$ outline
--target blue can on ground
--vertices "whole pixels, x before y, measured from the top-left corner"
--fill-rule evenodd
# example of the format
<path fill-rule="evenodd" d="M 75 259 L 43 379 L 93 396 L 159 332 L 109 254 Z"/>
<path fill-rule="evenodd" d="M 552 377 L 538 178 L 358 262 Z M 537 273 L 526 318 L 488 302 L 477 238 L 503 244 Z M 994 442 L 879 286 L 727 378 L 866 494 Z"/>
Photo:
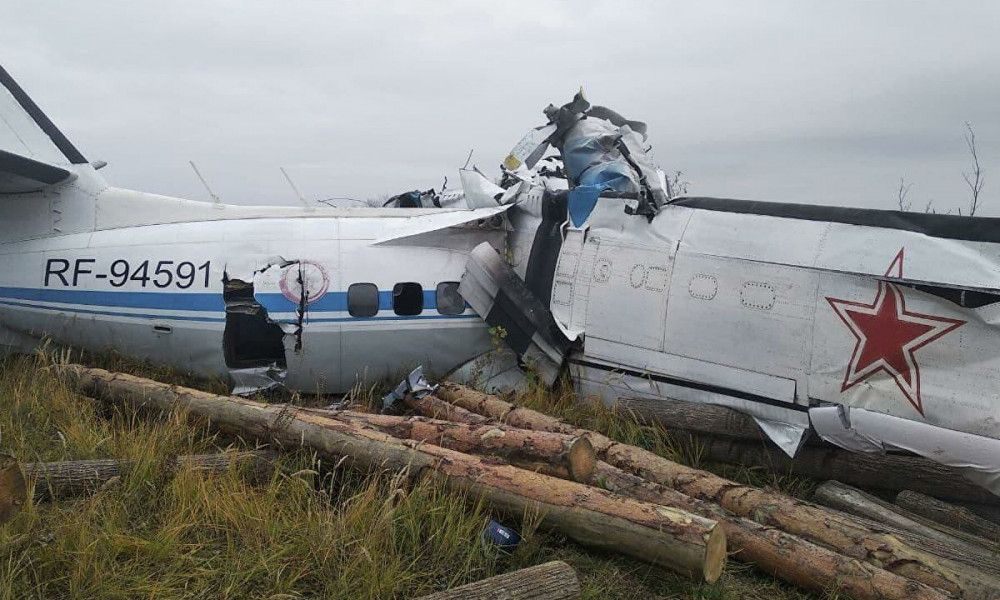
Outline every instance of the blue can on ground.
<path fill-rule="evenodd" d="M 520 535 L 514 530 L 501 524 L 496 521 L 491 519 L 483 533 L 483 538 L 484 542 L 494 545 L 503 551 L 510 552 L 514 550 L 521 540 Z"/>

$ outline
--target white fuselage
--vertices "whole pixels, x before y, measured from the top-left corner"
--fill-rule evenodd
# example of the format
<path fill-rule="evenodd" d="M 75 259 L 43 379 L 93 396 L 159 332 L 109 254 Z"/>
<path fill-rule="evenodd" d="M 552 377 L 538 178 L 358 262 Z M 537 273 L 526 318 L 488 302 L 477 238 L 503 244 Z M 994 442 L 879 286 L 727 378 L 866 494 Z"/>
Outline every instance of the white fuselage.
<path fill-rule="evenodd" d="M 421 364 L 432 374 L 441 375 L 492 348 L 486 326 L 468 307 L 437 303 L 461 279 L 469 246 L 497 236 L 489 230 L 452 229 L 447 237 L 432 234 L 442 219 L 455 221 L 456 211 L 397 209 L 320 209 L 223 207 L 108 188 L 91 195 L 81 192 L 74 200 L 93 204 L 93 230 L 41 236 L 0 244 L 0 321 L 13 341 L 50 336 L 54 341 L 96 351 L 111 350 L 210 376 L 222 376 L 246 368 L 274 366 L 288 387 L 305 391 L 346 392 L 355 385 L 401 374 L 405 368 Z M 361 296 L 377 294 L 377 306 L 366 305 L 352 314 L 348 292 L 353 284 L 365 284 Z M 37 222 L 53 209 L 38 202 L 21 210 L 38 212 L 25 220 Z M 243 296 L 227 303 L 225 283 L 243 282 Z M 394 287 L 404 295 L 394 298 Z"/>

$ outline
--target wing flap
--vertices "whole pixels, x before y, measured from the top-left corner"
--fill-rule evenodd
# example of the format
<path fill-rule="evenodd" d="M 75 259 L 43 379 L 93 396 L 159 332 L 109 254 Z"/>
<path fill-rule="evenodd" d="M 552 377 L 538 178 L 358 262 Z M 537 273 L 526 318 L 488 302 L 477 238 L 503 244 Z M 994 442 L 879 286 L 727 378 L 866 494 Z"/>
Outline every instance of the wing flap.
<path fill-rule="evenodd" d="M 40 191 L 47 188 L 68 183 L 77 176 L 70 170 L 5 151 L 0 149 L 0 194 L 25 193 Z"/>

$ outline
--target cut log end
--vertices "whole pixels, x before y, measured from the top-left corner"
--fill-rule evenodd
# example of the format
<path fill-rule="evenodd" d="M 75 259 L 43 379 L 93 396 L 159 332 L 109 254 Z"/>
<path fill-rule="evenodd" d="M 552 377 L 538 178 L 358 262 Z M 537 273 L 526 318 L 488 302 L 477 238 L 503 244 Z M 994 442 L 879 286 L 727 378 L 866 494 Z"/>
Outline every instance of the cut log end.
<path fill-rule="evenodd" d="M 0 525 L 12 519 L 20 511 L 27 499 L 27 485 L 22 471 L 16 459 L 8 455 L 0 454 Z"/>
<path fill-rule="evenodd" d="M 570 477 L 575 481 L 580 482 L 590 482 L 597 464 L 597 454 L 591 442 L 585 437 L 580 436 L 571 442 L 567 456 Z"/>
<path fill-rule="evenodd" d="M 708 535 L 706 541 L 706 554 L 704 562 L 703 575 L 703 579 L 708 583 L 715 583 L 723 573 L 727 560 L 727 541 L 724 528 L 716 525 Z"/>

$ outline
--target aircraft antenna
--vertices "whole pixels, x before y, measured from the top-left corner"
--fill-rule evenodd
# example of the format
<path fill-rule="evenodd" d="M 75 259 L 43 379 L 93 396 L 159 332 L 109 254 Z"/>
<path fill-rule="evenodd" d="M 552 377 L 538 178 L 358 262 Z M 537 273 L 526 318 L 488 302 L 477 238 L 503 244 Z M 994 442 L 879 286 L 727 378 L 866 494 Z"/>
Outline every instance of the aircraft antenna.
<path fill-rule="evenodd" d="M 293 190 L 303 205 L 308 208 L 310 207 L 309 203 L 296 186 L 291 178 L 286 171 L 284 167 L 279 167 L 279 168 Z"/>
<path fill-rule="evenodd" d="M 216 205 L 221 205 L 221 200 L 213 191 L 210 187 L 208 183 L 202 175 L 197 167 L 193 161 L 189 161 L 189 163 L 195 172 L 201 182 L 213 200 Z"/>

